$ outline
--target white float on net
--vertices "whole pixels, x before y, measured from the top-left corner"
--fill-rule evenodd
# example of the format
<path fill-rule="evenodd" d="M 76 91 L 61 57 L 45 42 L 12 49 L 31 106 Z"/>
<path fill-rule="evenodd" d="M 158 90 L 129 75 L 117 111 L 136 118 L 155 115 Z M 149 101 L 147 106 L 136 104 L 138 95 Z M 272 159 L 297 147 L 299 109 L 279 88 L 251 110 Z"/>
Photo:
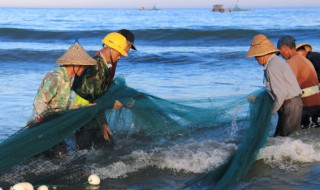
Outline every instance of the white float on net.
<path fill-rule="evenodd" d="M 23 182 L 21 183 L 15 184 L 14 186 L 9 189 L 12 190 L 34 190 L 34 187 L 32 186 L 33 185 L 27 182 Z"/>
<path fill-rule="evenodd" d="M 49 190 L 49 189 L 46 185 L 42 185 L 38 187 L 37 190 Z"/>
<path fill-rule="evenodd" d="M 95 174 L 91 174 L 88 178 L 88 180 L 89 184 L 94 185 L 99 185 L 100 183 L 100 178 Z"/>

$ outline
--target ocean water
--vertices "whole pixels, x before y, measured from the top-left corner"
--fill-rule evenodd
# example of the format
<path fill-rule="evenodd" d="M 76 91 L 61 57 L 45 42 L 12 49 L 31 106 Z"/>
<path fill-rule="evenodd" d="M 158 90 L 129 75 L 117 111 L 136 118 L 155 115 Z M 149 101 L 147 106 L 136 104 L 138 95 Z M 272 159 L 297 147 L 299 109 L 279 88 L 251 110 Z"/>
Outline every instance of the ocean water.
<path fill-rule="evenodd" d="M 33 100 L 44 74 L 56 67 L 55 60 L 77 39 L 92 56 L 101 48 L 101 41 L 107 33 L 124 28 L 132 30 L 135 35 L 135 44 L 139 51 L 130 51 L 128 57 L 119 61 L 116 75 L 123 76 L 130 87 L 164 99 L 182 102 L 188 100 L 211 99 L 232 96 L 244 96 L 262 87 L 263 68 L 253 59 L 245 58 L 254 35 L 262 33 L 268 36 L 275 44 L 282 35 L 293 35 L 298 43 L 309 42 L 315 51 L 320 51 L 320 8 L 272 9 L 254 9 L 247 12 L 215 13 L 207 9 L 165 9 L 158 11 L 140 11 L 136 9 L 9 9 L 1 8 L 0 15 L 0 142 L 23 127 L 31 113 Z M 104 152 L 89 150 L 88 153 L 93 161 L 98 160 L 100 164 L 93 170 L 103 179 L 99 189 L 177 189 L 183 187 L 184 183 L 222 164 L 236 149 L 241 129 L 237 126 L 220 131 L 205 129 L 197 131 L 181 140 L 166 140 L 156 143 L 149 139 L 140 136 L 132 138 L 114 135 L 118 143 L 117 147 L 111 152 Z M 320 158 L 319 129 L 308 129 L 291 136 L 283 138 L 270 138 L 266 146 L 261 150 L 255 163 L 247 175 L 234 185 L 231 189 L 318 189 L 320 185 L 319 175 L 320 171 Z M 62 186 L 57 189 L 90 189 L 90 186 L 79 184 L 72 186 Z M 117 127 L 110 125 L 111 131 Z M 230 126 L 235 121 L 230 120 Z"/>

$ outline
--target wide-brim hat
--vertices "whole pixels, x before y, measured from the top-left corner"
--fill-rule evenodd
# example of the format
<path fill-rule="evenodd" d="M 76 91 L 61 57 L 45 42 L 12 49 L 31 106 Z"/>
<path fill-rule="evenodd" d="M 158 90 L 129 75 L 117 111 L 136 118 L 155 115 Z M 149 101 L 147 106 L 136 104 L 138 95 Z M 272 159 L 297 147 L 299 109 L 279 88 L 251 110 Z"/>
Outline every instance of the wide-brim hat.
<path fill-rule="evenodd" d="M 312 46 L 308 43 L 304 43 L 306 42 L 302 43 L 296 46 L 296 49 L 299 49 L 300 47 L 304 47 L 304 48 L 307 52 L 311 52 L 312 50 Z"/>
<path fill-rule="evenodd" d="M 91 57 L 84 49 L 79 43 L 80 42 L 75 42 L 61 57 L 57 59 L 56 63 L 59 65 L 81 65 L 86 66 L 95 65 L 97 64 L 96 60 Z"/>
<path fill-rule="evenodd" d="M 248 51 L 247 57 L 253 57 L 266 55 L 270 53 L 279 52 L 279 51 L 274 45 L 265 35 L 261 34 L 257 35 L 253 38 L 253 39 L 250 47 Z"/>

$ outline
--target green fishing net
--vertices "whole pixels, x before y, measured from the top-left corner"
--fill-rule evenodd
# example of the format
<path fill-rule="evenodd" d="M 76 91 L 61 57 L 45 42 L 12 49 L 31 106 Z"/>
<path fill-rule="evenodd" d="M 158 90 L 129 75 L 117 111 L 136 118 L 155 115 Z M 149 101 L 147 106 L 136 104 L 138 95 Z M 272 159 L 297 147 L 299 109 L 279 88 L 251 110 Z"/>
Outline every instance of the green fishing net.
<path fill-rule="evenodd" d="M 259 151 L 265 144 L 270 133 L 271 119 L 272 115 L 273 101 L 269 95 L 265 90 L 261 90 L 256 92 L 251 95 L 255 97 L 254 102 L 250 106 L 250 126 L 238 147 L 238 148 L 234 155 L 222 165 L 215 169 L 201 176 L 196 179 L 191 181 L 187 184 L 186 188 L 205 187 L 209 189 L 222 190 L 228 189 L 238 180 L 247 173 L 256 159 L 257 155 Z"/>
<path fill-rule="evenodd" d="M 137 135 L 157 141 L 161 140 L 167 142 L 185 135 L 192 135 L 189 131 L 207 128 L 218 128 L 222 126 L 231 126 L 233 122 L 249 122 L 249 130 L 242 140 L 236 153 L 229 162 L 225 164 L 223 170 L 219 169 L 205 175 L 190 183 L 189 185 L 215 184 L 221 189 L 229 186 L 247 172 L 254 161 L 258 151 L 265 143 L 269 129 L 272 103 L 265 91 L 256 94 L 256 102 L 250 106 L 250 116 L 246 96 L 236 97 L 226 97 L 214 99 L 169 101 L 136 90 L 127 86 L 123 78 L 116 78 L 114 83 L 103 96 L 96 101 L 96 105 L 66 111 L 57 115 L 48 121 L 37 126 L 26 130 L 21 130 L 0 143 L 0 183 L 8 186 L 15 182 L 28 181 L 34 184 L 53 183 L 65 183 L 75 184 L 84 182 L 90 173 L 90 167 L 85 156 L 75 153 L 71 155 L 66 159 L 44 160 L 38 155 L 72 136 L 80 129 L 90 127 L 89 123 L 93 121 L 101 112 L 105 113 L 110 126 L 117 126 L 111 129 L 114 134 L 126 134 Z M 116 99 L 121 102 L 129 109 L 111 110 Z"/>

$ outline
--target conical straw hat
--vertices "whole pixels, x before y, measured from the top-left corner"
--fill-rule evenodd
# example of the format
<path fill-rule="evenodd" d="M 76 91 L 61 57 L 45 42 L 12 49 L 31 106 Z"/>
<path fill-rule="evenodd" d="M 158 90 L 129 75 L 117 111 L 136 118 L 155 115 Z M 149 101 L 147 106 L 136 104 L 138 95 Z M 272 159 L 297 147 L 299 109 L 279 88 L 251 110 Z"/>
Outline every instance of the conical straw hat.
<path fill-rule="evenodd" d="M 296 49 L 297 49 L 303 46 L 305 48 L 306 52 L 308 52 L 312 51 L 312 46 L 310 44 L 306 43 L 302 43 L 298 45 L 297 44 Z"/>
<path fill-rule="evenodd" d="M 257 35 L 253 38 L 253 39 L 247 55 L 247 57 L 263 56 L 264 55 L 275 52 L 279 52 L 279 51 L 273 44 L 265 35 L 261 34 Z"/>
<path fill-rule="evenodd" d="M 83 48 L 78 42 L 76 42 L 58 59 L 57 59 L 56 63 L 59 65 L 96 65 L 97 63 Z"/>

